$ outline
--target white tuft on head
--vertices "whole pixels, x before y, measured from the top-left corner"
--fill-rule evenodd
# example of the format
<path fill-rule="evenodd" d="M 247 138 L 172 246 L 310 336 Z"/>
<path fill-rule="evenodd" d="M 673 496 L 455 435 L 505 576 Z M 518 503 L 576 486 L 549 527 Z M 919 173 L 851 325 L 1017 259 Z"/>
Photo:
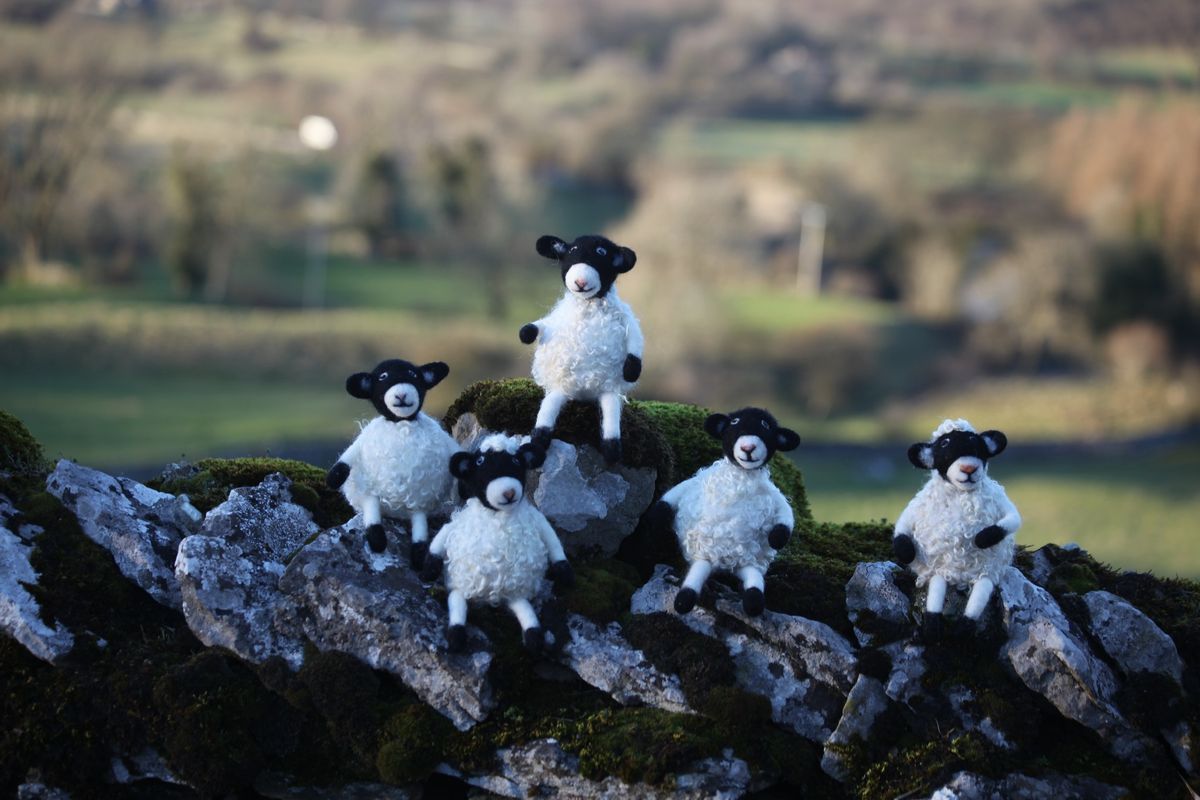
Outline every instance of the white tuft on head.
<path fill-rule="evenodd" d="M 955 431 L 976 432 L 973 427 L 966 419 L 955 419 L 957 420 L 945 419 L 933 432 L 929 440 L 932 443 L 942 436 L 950 432 Z"/>
<path fill-rule="evenodd" d="M 477 449 L 481 452 L 507 452 L 511 454 L 515 454 L 521 445 L 530 437 L 511 436 L 501 433 L 494 433 L 487 436 L 480 441 Z"/>

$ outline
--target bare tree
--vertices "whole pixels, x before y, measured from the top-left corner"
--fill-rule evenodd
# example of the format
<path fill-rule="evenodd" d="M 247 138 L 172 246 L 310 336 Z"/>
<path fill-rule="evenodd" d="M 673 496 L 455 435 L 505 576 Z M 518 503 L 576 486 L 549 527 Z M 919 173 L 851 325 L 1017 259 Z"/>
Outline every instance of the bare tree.
<path fill-rule="evenodd" d="M 115 84 L 104 80 L 104 71 L 89 63 L 69 73 L 39 74 L 25 80 L 0 82 L 0 237 L 7 242 L 8 255 L 0 250 L 0 277 L 4 276 L 14 262 L 24 271 L 34 270 L 42 261 L 58 209 L 80 164 L 104 137 L 119 91 Z"/>

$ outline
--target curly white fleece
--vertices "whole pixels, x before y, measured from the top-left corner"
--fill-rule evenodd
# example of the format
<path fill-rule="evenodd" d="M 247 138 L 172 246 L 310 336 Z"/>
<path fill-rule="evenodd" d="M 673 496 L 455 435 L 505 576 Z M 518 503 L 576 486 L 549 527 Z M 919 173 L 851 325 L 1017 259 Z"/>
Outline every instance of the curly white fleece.
<path fill-rule="evenodd" d="M 538 321 L 539 343 L 533 357 L 532 376 L 536 383 L 547 391 L 561 391 L 571 399 L 586 400 L 598 398 L 602 394 L 612 392 L 624 395 L 636 384 L 623 380 L 623 366 L 628 355 L 642 356 L 643 341 L 639 324 L 630 307 L 618 297 L 614 285 L 603 297 L 583 299 L 568 293 L 562 297 L 547 316 Z"/>
<path fill-rule="evenodd" d="M 897 531 L 910 533 L 916 545 L 916 557 L 911 566 L 916 574 L 918 585 L 924 585 L 932 575 L 940 575 L 950 584 L 964 588 L 984 576 L 997 583 L 1005 569 L 1011 565 L 1015 551 L 1015 538 L 1011 533 L 994 546 L 983 550 L 975 545 L 973 537 L 983 529 L 1017 513 L 1001 484 L 985 476 L 974 491 L 961 491 L 935 473 L 907 506 L 897 524 Z M 902 522 L 907 530 L 901 530 Z"/>
<path fill-rule="evenodd" d="M 548 545 L 546 534 L 557 539 L 545 516 L 525 500 L 509 511 L 492 511 L 477 498 L 470 498 L 438 533 L 429 551 L 436 555 L 445 554 L 446 587 L 451 591 L 460 591 L 467 600 L 483 601 L 493 605 L 534 596 L 551 560 L 560 560 L 564 557 L 559 546 L 554 553 Z"/>
<path fill-rule="evenodd" d="M 347 500 L 355 510 L 361 512 L 365 501 L 371 497 L 378 497 L 384 516 L 404 518 L 413 512 L 430 514 L 449 509 L 454 481 L 448 467 L 451 456 L 462 449 L 439 423 L 422 412 L 410 421 L 392 422 L 380 416 L 368 422 L 340 459 L 352 468 L 342 490 Z"/>
<path fill-rule="evenodd" d="M 771 481 L 768 467 L 746 470 L 722 458 L 673 488 L 662 499 L 676 508 L 675 528 L 685 557 L 690 562 L 701 560 L 709 562 L 714 569 L 734 571 L 750 566 L 765 573 L 776 553 L 767 542 L 768 531 L 778 523 L 793 528 L 794 520 L 792 509 L 783 495 Z"/>

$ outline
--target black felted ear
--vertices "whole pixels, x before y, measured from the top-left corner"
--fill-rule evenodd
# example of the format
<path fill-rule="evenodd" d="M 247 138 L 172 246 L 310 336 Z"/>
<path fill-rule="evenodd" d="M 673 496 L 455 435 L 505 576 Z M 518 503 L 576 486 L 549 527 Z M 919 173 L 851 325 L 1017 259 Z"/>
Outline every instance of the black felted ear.
<path fill-rule="evenodd" d="M 460 451 L 452 455 L 449 462 L 449 468 L 452 475 L 460 479 L 466 478 L 473 471 L 472 462 L 472 454 Z"/>
<path fill-rule="evenodd" d="M 716 413 L 711 415 L 705 420 L 704 427 L 705 431 L 715 438 L 721 438 L 729 423 L 729 418 L 723 414 Z"/>
<path fill-rule="evenodd" d="M 618 253 L 613 260 L 613 267 L 620 273 L 624 273 L 629 271 L 634 267 L 637 257 L 635 253 L 632 249 L 625 247 L 621 247 Z"/>
<path fill-rule="evenodd" d="M 549 259 L 559 260 L 567 251 L 569 247 L 565 241 L 555 236 L 549 235 L 540 236 L 536 243 L 536 249 L 539 255 Z"/>
<path fill-rule="evenodd" d="M 989 457 L 994 457 L 1004 451 L 1007 445 L 1007 438 L 1005 434 L 997 430 L 988 430 L 980 434 L 984 441 L 989 453 Z"/>
<path fill-rule="evenodd" d="M 544 463 L 546 456 L 545 450 L 538 446 L 532 443 L 526 443 L 519 447 L 516 454 L 523 464 L 530 469 L 535 469 L 539 467 Z"/>
<path fill-rule="evenodd" d="M 931 444 L 918 442 L 910 446 L 908 450 L 908 457 L 911 464 L 919 469 L 933 469 L 933 454 Z"/>
<path fill-rule="evenodd" d="M 790 451 L 799 447 L 801 440 L 800 436 L 793 430 L 780 427 L 776 433 L 776 442 L 778 451 Z"/>
<path fill-rule="evenodd" d="M 418 370 L 427 387 L 425 388 L 432 388 L 442 381 L 449 373 L 449 366 L 443 362 L 431 362 L 418 367 Z"/>
<path fill-rule="evenodd" d="M 362 399 L 370 399 L 373 379 L 371 373 L 360 372 L 349 376 L 346 380 L 346 390 L 351 396 Z"/>

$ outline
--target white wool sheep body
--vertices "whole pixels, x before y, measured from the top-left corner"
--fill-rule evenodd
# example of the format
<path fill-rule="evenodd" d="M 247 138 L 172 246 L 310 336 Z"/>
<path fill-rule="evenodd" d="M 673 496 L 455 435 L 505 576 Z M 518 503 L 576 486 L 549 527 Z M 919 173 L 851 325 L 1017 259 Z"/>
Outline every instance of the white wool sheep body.
<path fill-rule="evenodd" d="M 446 589 L 460 592 L 465 599 L 495 605 L 533 597 L 537 592 L 551 558 L 546 536 L 557 538 L 545 517 L 526 501 L 510 512 L 500 514 L 486 508 L 479 499 L 470 498 L 441 530 L 435 540 L 442 540 L 435 548 L 445 552 Z"/>
<path fill-rule="evenodd" d="M 547 316 L 539 321 L 540 341 L 533 357 L 532 377 L 547 393 L 560 392 L 572 400 L 595 400 L 608 393 L 625 396 L 635 384 L 623 379 L 623 366 L 629 353 L 640 356 L 643 344 L 639 324 L 630 307 L 617 296 L 613 286 L 603 297 L 584 299 L 569 293 L 562 297 Z"/>
<path fill-rule="evenodd" d="M 926 613 L 940 619 L 948 586 L 971 589 L 963 616 L 978 620 L 1004 570 L 1012 563 L 1016 546 L 1014 535 L 1021 523 L 1021 517 L 1002 486 L 987 474 L 988 460 L 1005 450 L 1008 438 L 996 429 L 977 433 L 967 420 L 946 420 L 934 431 L 929 441 L 911 445 L 908 456 L 915 467 L 932 471 L 929 479 L 896 520 L 893 546 L 898 562 L 908 564 L 915 574 L 918 587 L 928 585 Z"/>
<path fill-rule="evenodd" d="M 409 519 L 414 512 L 428 514 L 448 511 L 452 502 L 453 478 L 446 469 L 450 456 L 462 449 L 438 422 L 421 412 L 413 420 L 394 423 L 379 416 L 367 423 L 340 459 L 352 468 L 342 489 L 347 500 L 360 514 L 373 498 L 377 500 L 384 516 Z"/>
<path fill-rule="evenodd" d="M 752 470 L 743 469 L 722 458 L 670 490 L 662 499 L 678 509 L 674 525 L 683 553 L 688 562 L 706 561 L 715 569 L 736 572 L 749 567 L 765 574 L 777 551 L 768 544 L 767 532 L 779 523 L 791 528 L 795 524 L 791 506 L 771 480 L 768 467 Z"/>
<path fill-rule="evenodd" d="M 981 578 L 987 578 L 996 584 L 1006 568 L 1011 565 L 1016 547 L 1014 537 L 1008 536 L 993 547 L 982 549 L 975 545 L 974 538 L 979 531 L 1016 512 L 1016 508 L 1008 498 L 1002 485 L 990 478 L 985 478 L 978 488 L 968 494 L 957 489 L 935 474 L 909 503 L 901 516 L 917 545 L 917 555 L 911 566 L 915 573 L 918 587 L 925 585 L 933 575 L 940 576 L 953 586 L 967 588 Z"/>

